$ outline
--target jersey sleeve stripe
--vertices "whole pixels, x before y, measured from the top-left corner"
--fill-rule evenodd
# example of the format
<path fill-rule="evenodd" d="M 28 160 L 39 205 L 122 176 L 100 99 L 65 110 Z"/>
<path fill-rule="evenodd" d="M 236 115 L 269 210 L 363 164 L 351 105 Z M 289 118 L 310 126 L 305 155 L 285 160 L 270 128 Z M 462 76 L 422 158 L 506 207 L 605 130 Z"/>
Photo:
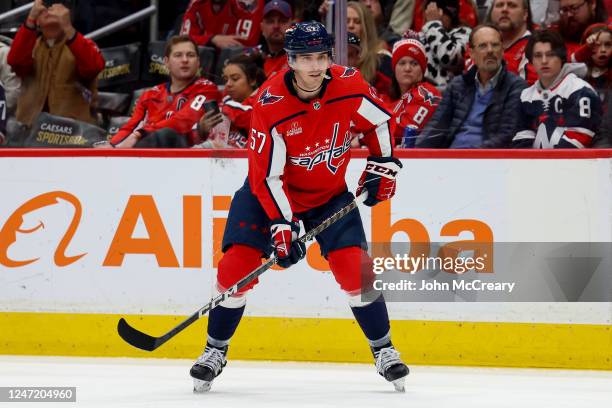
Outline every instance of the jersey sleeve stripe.
<path fill-rule="evenodd" d="M 235 109 L 238 109 L 244 111 L 252 110 L 252 106 L 246 105 L 244 105 L 238 102 L 231 100 L 225 102 L 225 105 Z"/>
<path fill-rule="evenodd" d="M 390 119 L 390 115 L 384 110 L 383 110 L 373 103 L 367 98 L 364 97 L 357 111 L 360 115 L 374 125 L 379 125 L 386 122 Z"/>
<path fill-rule="evenodd" d="M 385 121 L 376 128 L 376 134 L 382 157 L 392 157 L 392 148 L 391 137 L 388 122 Z"/>
<path fill-rule="evenodd" d="M 565 135 L 561 138 L 561 139 L 571 144 L 577 148 L 585 148 L 585 145 L 584 145 L 579 141 L 575 139 L 569 137 Z"/>
<path fill-rule="evenodd" d="M 279 213 L 287 220 L 291 220 L 293 215 L 290 203 L 283 189 L 283 183 L 280 177 L 284 172 L 284 168 L 286 163 L 286 146 L 282 137 L 274 127 L 270 133 L 272 138 L 271 157 L 265 181 L 266 187 Z"/>
<path fill-rule="evenodd" d="M 514 136 L 513 140 L 521 140 L 530 139 L 534 140 L 536 135 L 534 134 L 536 133 L 530 130 L 524 130 L 519 132 Z"/>

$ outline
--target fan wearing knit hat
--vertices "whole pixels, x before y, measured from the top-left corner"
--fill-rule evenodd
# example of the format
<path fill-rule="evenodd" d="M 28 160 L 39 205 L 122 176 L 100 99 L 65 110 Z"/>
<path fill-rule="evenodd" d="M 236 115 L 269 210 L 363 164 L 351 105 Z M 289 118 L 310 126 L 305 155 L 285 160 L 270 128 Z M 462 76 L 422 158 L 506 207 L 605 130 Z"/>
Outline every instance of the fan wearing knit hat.
<path fill-rule="evenodd" d="M 433 114 L 441 99 L 441 94 L 431 83 L 424 81 L 424 74 L 427 68 L 427 55 L 423 44 L 415 39 L 404 39 L 395 43 L 392 54 L 392 63 L 393 75 L 390 95 L 391 101 L 388 107 L 393 113 L 393 121 L 396 127 L 393 134 L 396 145 L 403 147 L 414 147 L 414 142 L 418 133 L 422 129 Z"/>

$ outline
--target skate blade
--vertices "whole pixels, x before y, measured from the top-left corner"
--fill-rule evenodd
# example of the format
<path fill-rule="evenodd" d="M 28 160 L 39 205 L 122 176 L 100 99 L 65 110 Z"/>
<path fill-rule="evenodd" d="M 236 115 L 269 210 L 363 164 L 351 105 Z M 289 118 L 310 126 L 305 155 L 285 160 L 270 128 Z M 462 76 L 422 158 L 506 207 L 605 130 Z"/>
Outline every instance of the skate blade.
<path fill-rule="evenodd" d="M 392 382 L 397 392 L 405 392 L 405 383 L 406 377 L 402 377 L 393 381 Z"/>
<path fill-rule="evenodd" d="M 193 378 L 194 385 L 193 390 L 194 393 L 205 393 L 209 391 L 210 391 L 212 385 L 212 381 L 205 381 Z"/>

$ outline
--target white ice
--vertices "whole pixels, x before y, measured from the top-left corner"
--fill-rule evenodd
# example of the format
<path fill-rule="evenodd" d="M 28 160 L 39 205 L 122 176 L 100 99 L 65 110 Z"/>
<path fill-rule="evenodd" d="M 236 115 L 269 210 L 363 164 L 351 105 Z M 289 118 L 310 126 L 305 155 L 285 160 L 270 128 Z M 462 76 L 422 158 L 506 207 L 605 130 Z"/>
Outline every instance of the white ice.
<path fill-rule="evenodd" d="M 187 407 L 247 408 L 352 407 L 385 408 L 396 407 L 419 408 L 505 407 L 512 408 L 536 407 L 541 408 L 600 408 L 612 406 L 612 372 L 568 370 L 480 368 L 412 366 L 407 382 L 407 393 L 396 393 L 392 386 L 375 373 L 373 365 L 263 362 L 245 362 L 231 361 L 213 385 L 212 391 L 206 394 L 193 394 L 191 380 L 188 373 L 192 361 L 181 360 L 89 358 L 0 356 L 0 386 L 77 386 L 77 403 L 23 403 L 6 405 L 18 407 L 130 407 Z"/>

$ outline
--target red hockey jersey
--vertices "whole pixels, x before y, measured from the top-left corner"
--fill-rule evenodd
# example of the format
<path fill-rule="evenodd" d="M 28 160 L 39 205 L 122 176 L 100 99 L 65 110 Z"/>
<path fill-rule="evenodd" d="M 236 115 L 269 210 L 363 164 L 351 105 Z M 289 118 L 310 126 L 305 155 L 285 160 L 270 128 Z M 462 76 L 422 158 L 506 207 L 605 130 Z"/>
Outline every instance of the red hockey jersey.
<path fill-rule="evenodd" d="M 215 4 L 210 0 L 191 0 L 183 19 L 181 30 L 181 35 L 189 35 L 198 45 L 207 46 L 214 35 L 238 35 L 244 46 L 251 47 L 257 45 L 261 31 L 260 25 L 262 20 L 264 0 L 228 0 L 219 6 Z"/>
<path fill-rule="evenodd" d="M 181 91 L 176 93 L 170 93 L 170 83 L 158 85 L 142 94 L 135 106 L 134 112 L 130 119 L 111 140 L 111 144 L 116 145 L 120 143 L 134 131 L 141 129 L 145 132 L 152 132 L 164 128 L 174 129 L 177 133 L 186 135 L 191 139 L 195 133 L 191 131 L 204 112 L 203 105 L 206 100 L 220 100 L 220 94 L 217 88 L 212 82 L 202 78 L 194 80 L 191 84 Z M 194 144 L 197 140 L 188 140 L 190 145 Z"/>
<path fill-rule="evenodd" d="M 333 65 L 329 71 L 318 98 L 308 101 L 299 99 L 293 86 L 293 71 L 289 70 L 276 75 L 262 85 L 253 109 L 249 145 L 249 181 L 251 189 L 258 198 L 270 219 L 283 218 L 290 220 L 294 214 L 325 204 L 333 197 L 347 190 L 345 175 L 350 156 L 351 130 L 365 134 L 363 140 L 372 155 L 388 157 L 393 153 L 388 121 L 391 117 L 373 88 L 368 85 L 355 68 Z"/>
<path fill-rule="evenodd" d="M 393 116 L 393 120 L 396 126 L 393 134 L 395 143 L 397 145 L 401 144 L 404 131 L 409 126 L 418 130 L 422 130 L 435 111 L 441 100 L 441 94 L 437 88 L 428 82 L 420 82 L 408 90 L 399 100 L 390 102 L 388 106 L 392 112 Z"/>

